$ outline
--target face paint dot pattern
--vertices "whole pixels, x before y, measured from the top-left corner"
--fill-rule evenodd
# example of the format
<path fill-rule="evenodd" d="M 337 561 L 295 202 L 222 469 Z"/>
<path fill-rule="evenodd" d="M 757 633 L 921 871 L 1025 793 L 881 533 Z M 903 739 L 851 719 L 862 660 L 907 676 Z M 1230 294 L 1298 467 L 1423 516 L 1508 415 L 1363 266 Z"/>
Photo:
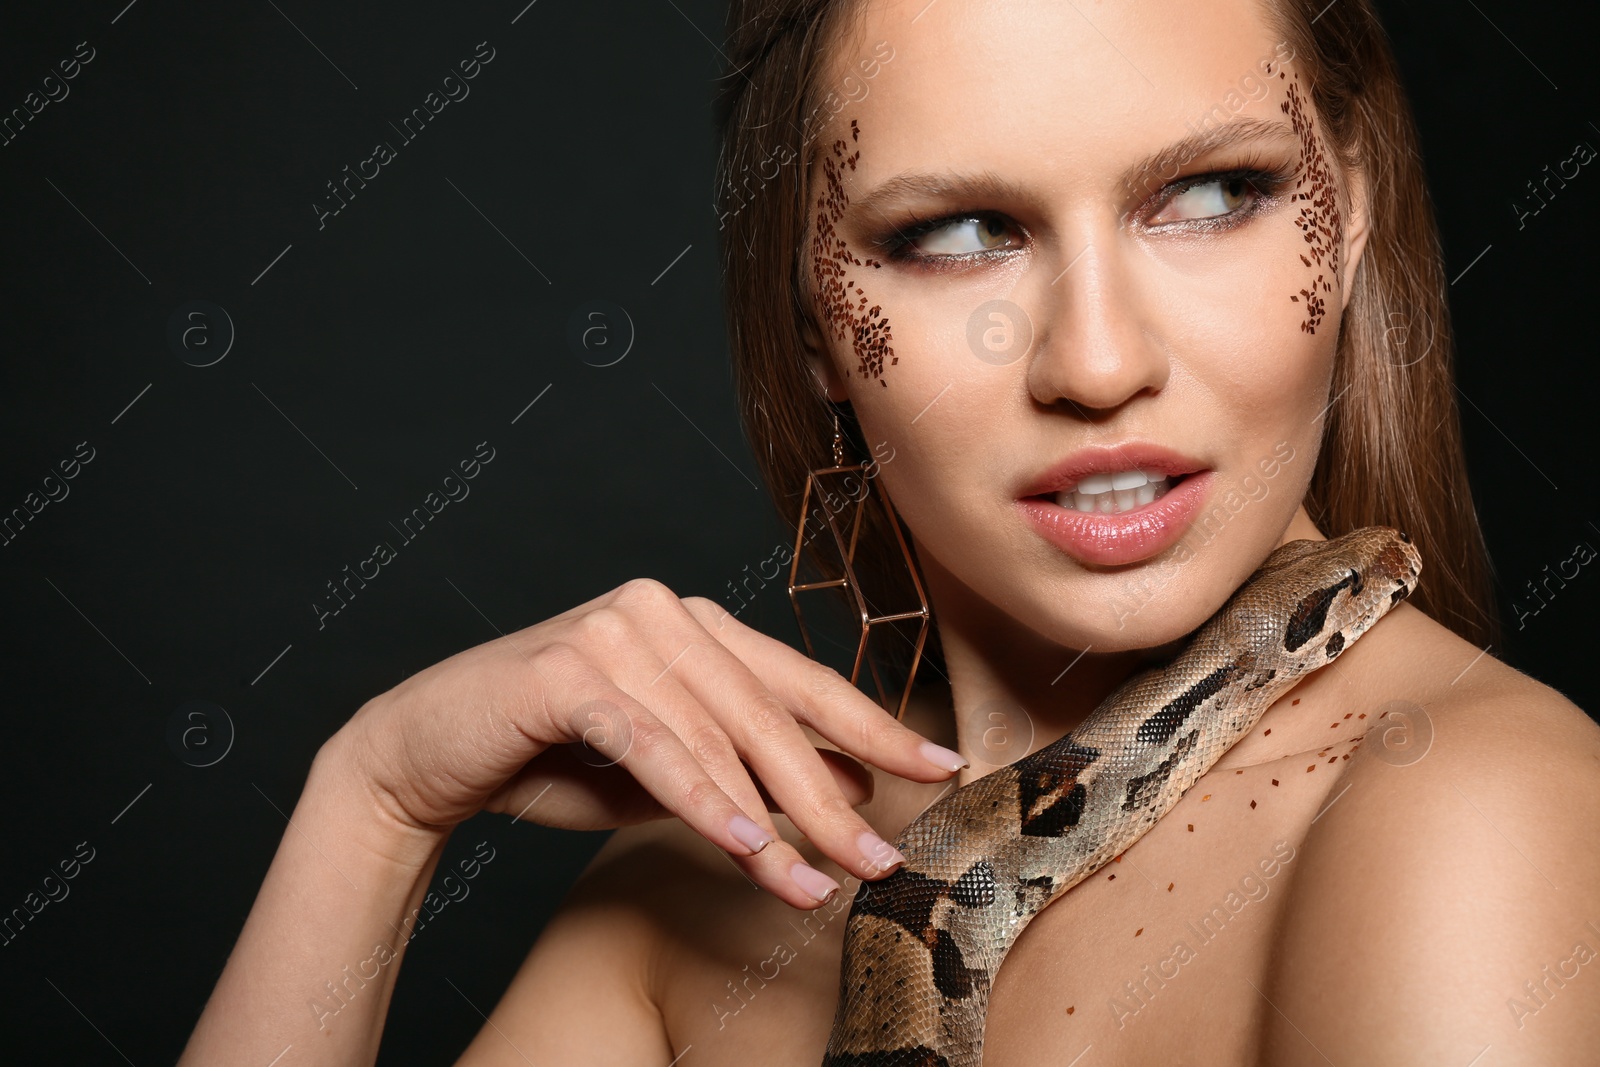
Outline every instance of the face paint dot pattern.
<path fill-rule="evenodd" d="M 1306 303 L 1306 317 L 1300 326 L 1303 332 L 1313 334 L 1327 312 L 1323 294 L 1332 292 L 1331 279 L 1338 278 L 1340 249 L 1342 245 L 1342 221 L 1337 202 L 1337 186 L 1323 140 L 1316 134 L 1306 99 L 1299 89 L 1299 76 L 1298 72 L 1288 86 L 1288 99 L 1281 104 L 1301 142 L 1298 175 L 1290 203 L 1303 202 L 1295 221 L 1309 249 L 1299 257 L 1308 270 L 1319 269 L 1308 289 L 1303 288 L 1289 300 Z"/>
<path fill-rule="evenodd" d="M 829 332 L 839 340 L 850 342 L 858 358 L 857 375 L 879 379 L 881 386 L 888 387 L 882 376 L 884 367 L 899 362 L 889 343 L 893 335 L 880 305 L 869 303 L 863 289 L 851 278 L 852 268 L 869 267 L 881 269 L 881 262 L 857 258 L 834 227 L 849 203 L 843 184 L 844 167 L 854 170 L 860 155 L 859 149 L 847 156 L 848 143 L 841 137 L 831 145 L 831 155 L 823 158 L 825 189 L 817 201 L 816 223 L 811 252 L 815 302 Z M 850 120 L 851 143 L 859 139 L 858 120 Z"/>

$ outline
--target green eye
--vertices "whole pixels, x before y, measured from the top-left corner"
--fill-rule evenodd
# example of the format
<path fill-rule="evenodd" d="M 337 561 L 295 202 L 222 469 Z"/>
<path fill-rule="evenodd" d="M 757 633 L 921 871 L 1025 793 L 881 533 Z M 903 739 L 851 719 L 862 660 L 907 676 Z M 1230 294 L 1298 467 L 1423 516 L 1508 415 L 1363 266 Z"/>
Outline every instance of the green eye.
<path fill-rule="evenodd" d="M 1004 219 L 996 215 L 983 215 L 937 221 L 910 238 L 908 242 L 922 255 L 958 255 L 1005 247 L 1009 228 Z"/>

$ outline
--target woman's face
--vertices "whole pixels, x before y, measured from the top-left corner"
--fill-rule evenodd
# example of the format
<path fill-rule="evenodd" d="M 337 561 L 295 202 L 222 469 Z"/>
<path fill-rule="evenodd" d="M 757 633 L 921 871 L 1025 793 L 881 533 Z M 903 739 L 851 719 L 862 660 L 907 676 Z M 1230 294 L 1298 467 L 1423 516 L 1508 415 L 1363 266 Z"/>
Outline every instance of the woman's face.
<path fill-rule="evenodd" d="M 1209 0 L 1203 18 L 1187 0 L 1101 5 L 873 0 L 856 39 L 835 49 L 825 91 L 840 108 L 815 142 L 801 270 L 816 327 L 807 334 L 817 372 L 833 399 L 849 399 L 870 446 L 886 440 L 895 451 L 878 476 L 913 532 L 924 565 L 1050 641 L 1104 652 L 1163 644 L 1197 627 L 1277 544 L 1299 507 L 1317 458 L 1341 313 L 1365 229 L 1352 176 L 1342 173 L 1312 109 L 1307 74 L 1252 0 Z"/>

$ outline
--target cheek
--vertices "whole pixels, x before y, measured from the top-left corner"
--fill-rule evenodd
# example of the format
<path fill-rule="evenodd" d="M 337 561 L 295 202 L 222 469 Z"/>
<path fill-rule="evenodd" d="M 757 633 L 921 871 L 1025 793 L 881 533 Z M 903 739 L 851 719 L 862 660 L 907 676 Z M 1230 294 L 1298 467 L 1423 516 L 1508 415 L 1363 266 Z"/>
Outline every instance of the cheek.
<path fill-rule="evenodd" d="M 1343 240 L 1342 219 L 1337 201 L 1337 187 L 1324 141 L 1315 131 L 1310 103 L 1300 90 L 1298 72 L 1287 88 L 1288 98 L 1280 105 L 1301 141 L 1299 173 L 1292 195 L 1292 203 L 1298 208 L 1295 223 L 1300 232 L 1304 248 L 1297 254 L 1304 269 L 1301 284 L 1288 298 L 1304 308 L 1303 331 L 1313 335 L 1322 324 L 1339 278 L 1339 259 Z"/>
<path fill-rule="evenodd" d="M 1300 328 L 1302 313 L 1285 299 L 1285 291 L 1300 282 L 1299 235 L 1289 212 L 1281 209 L 1263 219 L 1226 254 L 1207 260 L 1206 269 L 1164 273 L 1150 278 L 1142 290 L 1149 333 L 1159 336 L 1173 367 L 1169 390 L 1184 397 L 1183 403 L 1165 411 L 1182 425 L 1202 417 L 1209 425 L 1205 437 L 1217 441 L 1255 442 L 1266 435 L 1299 443 L 1316 430 L 1308 424 L 1325 402 L 1336 338 L 1333 330 L 1305 331 Z"/>
<path fill-rule="evenodd" d="M 808 264 L 816 317 L 840 376 L 849 380 L 851 406 L 871 449 L 888 443 L 899 447 L 916 438 L 915 463 L 906 452 L 882 474 L 887 490 L 936 497 L 947 493 L 948 470 L 959 466 L 961 443 L 972 429 L 961 416 L 974 413 L 968 377 L 974 374 L 973 359 L 963 361 L 965 317 L 957 315 L 937 288 L 891 278 L 881 262 L 858 251 L 837 230 L 849 202 L 845 178 L 859 166 L 860 120 L 851 118 L 848 138 L 837 138 L 822 155 L 816 181 Z M 918 356 L 901 367 L 897 348 Z M 918 420 L 941 402 L 945 407 L 919 425 Z M 964 405 L 950 403 L 952 392 L 967 399 Z M 902 327 L 898 343 L 890 317 Z"/>
<path fill-rule="evenodd" d="M 1282 106 L 1300 140 L 1297 177 L 1283 193 L 1286 201 L 1247 232 L 1238 233 L 1227 250 L 1161 278 L 1152 278 L 1145 294 L 1163 319 L 1162 331 L 1191 389 L 1205 397 L 1222 433 L 1253 448 L 1287 439 L 1299 448 L 1319 439 L 1323 423 L 1315 417 L 1327 404 L 1338 333 L 1340 254 L 1343 234 L 1330 155 L 1311 123 L 1310 102 L 1295 80 L 1288 83 Z"/>
<path fill-rule="evenodd" d="M 898 362 L 892 347 L 892 332 L 882 305 L 873 302 L 867 293 L 868 275 L 882 267 L 877 260 L 859 257 L 838 234 L 835 226 L 849 204 L 844 182 L 846 171 L 855 171 L 861 151 L 847 151 L 860 136 L 858 121 L 850 120 L 850 140 L 836 139 L 823 157 L 821 189 L 816 199 L 811 253 L 812 287 L 820 324 L 838 349 L 852 353 L 854 366 L 846 365 L 843 376 L 878 381 L 885 389 L 884 369 Z"/>

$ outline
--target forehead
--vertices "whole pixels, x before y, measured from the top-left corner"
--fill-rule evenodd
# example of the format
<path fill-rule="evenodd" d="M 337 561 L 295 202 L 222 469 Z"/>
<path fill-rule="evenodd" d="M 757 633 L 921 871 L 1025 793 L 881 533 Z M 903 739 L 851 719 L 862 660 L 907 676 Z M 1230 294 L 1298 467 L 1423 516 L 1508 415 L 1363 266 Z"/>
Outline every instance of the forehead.
<path fill-rule="evenodd" d="M 834 92 L 837 111 L 816 141 L 820 149 L 848 133 L 851 118 L 860 123 L 863 172 L 851 175 L 857 186 L 898 171 L 968 163 L 999 172 L 1051 171 L 1059 180 L 1120 167 L 1194 131 L 1210 113 L 1213 123 L 1234 116 L 1275 119 L 1285 87 L 1276 75 L 1290 49 L 1269 21 L 1264 0 L 865 0 L 862 9 L 832 44 L 817 99 Z M 870 62 L 875 50 L 893 57 L 875 68 Z M 1262 76 L 1262 62 L 1270 62 L 1274 77 Z"/>

